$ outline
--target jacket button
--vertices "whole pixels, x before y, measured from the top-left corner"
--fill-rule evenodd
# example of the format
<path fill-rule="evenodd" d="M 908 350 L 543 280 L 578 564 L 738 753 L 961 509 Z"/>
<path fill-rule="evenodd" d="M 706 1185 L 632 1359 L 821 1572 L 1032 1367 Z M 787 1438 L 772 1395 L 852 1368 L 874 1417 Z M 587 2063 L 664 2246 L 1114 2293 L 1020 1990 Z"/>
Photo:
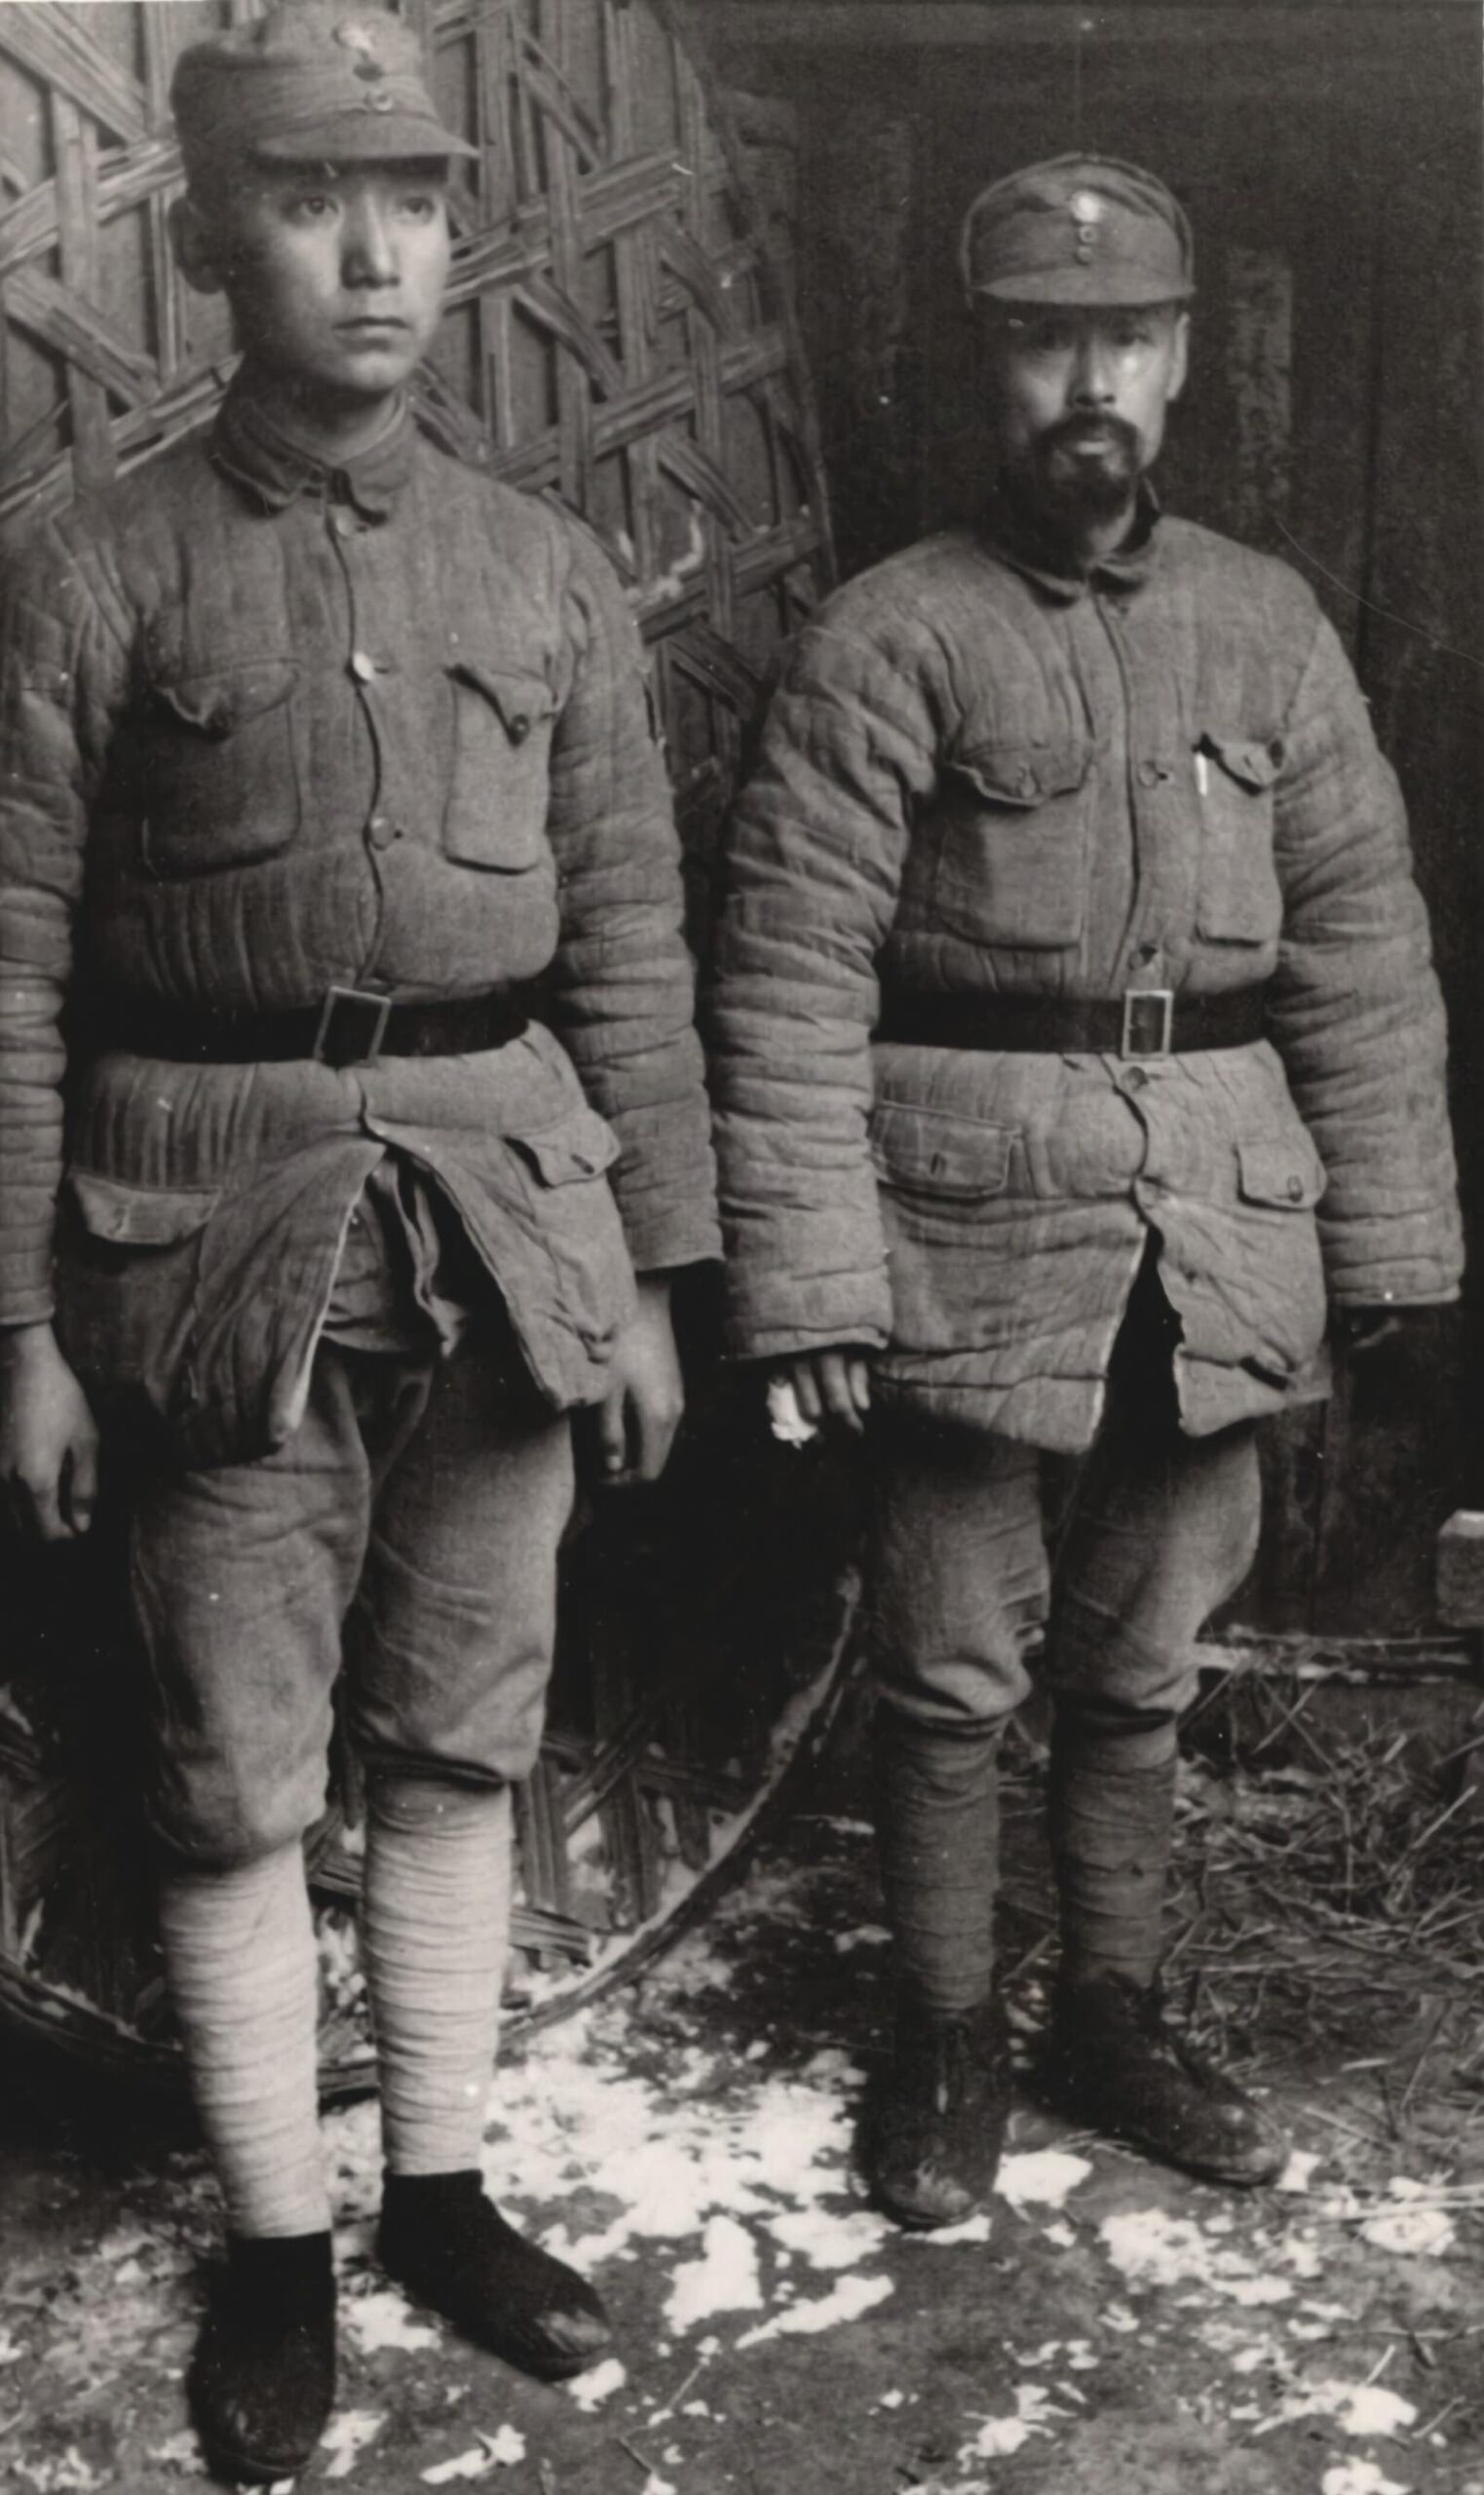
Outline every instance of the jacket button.
<path fill-rule="evenodd" d="M 518 744 L 524 741 L 529 734 L 532 722 L 528 714 L 518 712 L 512 715 L 509 721 L 509 734 L 513 742 Z"/>
<path fill-rule="evenodd" d="M 1304 1194 L 1303 1180 L 1298 1175 L 1291 1175 L 1287 1182 L 1287 1193 L 1290 1200 L 1296 1203 L 1301 1202 Z"/>
<path fill-rule="evenodd" d="M 342 508 L 336 508 L 330 512 L 329 525 L 333 533 L 343 539 L 360 533 L 360 523 L 352 513 Z"/>
<path fill-rule="evenodd" d="M 401 836 L 401 826 L 384 815 L 378 814 L 371 818 L 367 828 L 372 845 L 379 850 L 385 850 Z"/>
<path fill-rule="evenodd" d="M 1139 763 L 1137 775 L 1142 786 L 1151 788 L 1157 786 L 1167 776 L 1163 765 L 1154 758 L 1147 758 Z"/>
<path fill-rule="evenodd" d="M 350 662 L 351 672 L 360 682 L 368 683 L 375 679 L 379 672 L 377 661 L 366 652 L 357 649 L 352 654 Z"/>
<path fill-rule="evenodd" d="M 1123 1079 L 1126 1091 L 1137 1092 L 1146 1087 L 1149 1077 L 1143 1068 L 1136 1066 L 1128 1071 Z"/>
<path fill-rule="evenodd" d="M 1038 789 L 1038 781 L 1035 771 L 1028 766 L 1024 766 L 1018 775 L 1016 783 L 1017 793 L 1027 797 L 1036 794 Z"/>

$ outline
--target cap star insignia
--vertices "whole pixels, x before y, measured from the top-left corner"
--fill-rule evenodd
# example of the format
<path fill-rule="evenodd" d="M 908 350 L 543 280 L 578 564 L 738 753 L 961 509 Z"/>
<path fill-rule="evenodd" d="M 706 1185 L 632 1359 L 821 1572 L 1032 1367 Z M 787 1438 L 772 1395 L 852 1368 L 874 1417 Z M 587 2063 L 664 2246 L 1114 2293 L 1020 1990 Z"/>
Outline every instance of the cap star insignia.
<path fill-rule="evenodd" d="M 1068 207 L 1071 214 L 1080 223 L 1095 223 L 1101 220 L 1105 213 L 1105 204 L 1099 195 L 1089 191 L 1079 191 L 1069 198 Z"/>
<path fill-rule="evenodd" d="M 334 29 L 334 40 L 344 48 L 360 56 L 353 64 L 354 75 L 367 81 L 380 81 L 386 74 L 385 67 L 377 56 L 377 38 L 374 30 L 361 21 L 348 19 L 338 23 Z"/>

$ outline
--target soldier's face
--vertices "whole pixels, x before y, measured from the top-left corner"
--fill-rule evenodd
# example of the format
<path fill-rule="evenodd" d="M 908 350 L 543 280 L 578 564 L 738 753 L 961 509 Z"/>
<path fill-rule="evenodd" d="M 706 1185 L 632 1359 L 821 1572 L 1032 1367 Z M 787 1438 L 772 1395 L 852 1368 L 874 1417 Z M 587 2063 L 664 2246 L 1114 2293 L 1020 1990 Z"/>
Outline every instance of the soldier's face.
<path fill-rule="evenodd" d="M 450 250 L 444 167 L 433 164 L 255 167 L 247 170 L 212 227 L 211 257 L 231 301 L 240 342 L 250 361 L 307 398 L 342 404 L 387 398 L 403 384 L 433 342 L 442 308 Z"/>
<path fill-rule="evenodd" d="M 998 445 L 1003 464 L 1053 510 L 1094 517 L 1123 509 L 1161 446 L 1168 408 L 1183 387 L 1187 368 L 1188 316 L 1171 305 L 1136 309 L 1106 306 L 1009 306 L 991 315 L 990 353 Z"/>

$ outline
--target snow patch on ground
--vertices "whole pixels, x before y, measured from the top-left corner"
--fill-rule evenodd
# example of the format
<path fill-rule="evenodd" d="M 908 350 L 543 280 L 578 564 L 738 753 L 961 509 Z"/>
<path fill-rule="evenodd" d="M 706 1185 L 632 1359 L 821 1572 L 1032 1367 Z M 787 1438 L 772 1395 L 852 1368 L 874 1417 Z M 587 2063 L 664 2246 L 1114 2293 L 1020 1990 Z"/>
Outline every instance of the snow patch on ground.
<path fill-rule="evenodd" d="M 1002 2161 L 996 2184 L 997 2193 L 1017 2209 L 1030 2206 L 1062 2208 L 1069 2193 L 1092 2174 L 1091 2162 L 1065 2150 L 1052 2148 L 1008 2156 Z"/>
<path fill-rule="evenodd" d="M 525 2437 L 512 2425 L 504 2422 L 493 2436 L 478 2432 L 476 2444 L 446 2460 L 421 2472 L 422 2482 L 437 2486 L 483 2477 L 500 2468 L 517 2465 L 526 2455 Z"/>
<path fill-rule="evenodd" d="M 625 2386 L 628 2379 L 627 2368 L 619 2359 L 609 2358 L 571 2380 L 567 2386 L 568 2394 L 583 2412 L 591 2413 Z"/>
<path fill-rule="evenodd" d="M 341 2311 L 344 2324 L 361 2353 L 369 2355 L 384 2351 L 414 2353 L 439 2345 L 438 2330 L 414 2319 L 404 2298 L 392 2288 L 357 2293 L 343 2300 Z"/>
<path fill-rule="evenodd" d="M 1166 2287 L 1189 2283 L 1248 2308 L 1286 2302 L 1294 2293 L 1293 2280 L 1263 2269 L 1243 2250 L 1211 2240 L 1211 2233 L 1193 2219 L 1172 2216 L 1160 2207 L 1120 2212 L 1104 2220 L 1098 2232 L 1109 2257 L 1132 2286 Z"/>
<path fill-rule="evenodd" d="M 764 2323 L 743 2334 L 736 2345 L 742 2350 L 782 2335 L 814 2334 L 853 2321 L 894 2293 L 891 2279 L 856 2275 L 846 2277 L 824 2297 L 789 2305 Z"/>
<path fill-rule="evenodd" d="M 347 2476 L 352 2473 L 361 2454 L 373 2442 L 386 2421 L 383 2413 L 348 2409 L 335 2416 L 321 2440 L 320 2449 L 330 2456 L 324 2474 L 327 2478 L 336 2479 Z"/>
<path fill-rule="evenodd" d="M 1018 2451 L 1034 2436 L 1049 2436 L 1053 2431 L 1052 2421 L 1068 2413 L 1053 2406 L 1047 2392 L 1038 2384 L 1016 2386 L 1014 2414 L 982 2419 L 977 2434 L 958 2449 L 958 2466 L 963 2469 L 981 2459 L 1007 2457 Z"/>
<path fill-rule="evenodd" d="M 757 2251 L 751 2235 L 737 2219 L 719 2214 L 706 2221 L 703 2241 L 703 2251 L 699 2260 L 681 2264 L 674 2274 L 671 2293 L 665 2308 L 667 2326 L 679 2336 L 722 2310 L 761 2310 L 764 2300 L 758 2273 Z"/>
<path fill-rule="evenodd" d="M 850 2210 L 837 2213 L 811 2207 L 765 2220 L 768 2232 L 788 2250 L 802 2255 L 816 2268 L 837 2270 L 850 2268 L 873 2255 L 883 2243 L 899 2234 L 885 2218 L 870 2210 Z"/>
<path fill-rule="evenodd" d="M 1321 2495 L 1410 2495 L 1410 2488 L 1386 2476 L 1376 2463 L 1366 2460 L 1352 2460 L 1328 2469 L 1321 2479 Z"/>
<path fill-rule="evenodd" d="M 1331 2418 L 1343 2433 L 1357 2437 L 1390 2437 L 1415 2424 L 1418 2412 L 1413 2403 L 1377 2382 L 1349 2382 L 1332 2379 L 1317 2384 L 1300 2385 L 1287 2393 L 1275 2416 L 1265 2422 L 1264 2430 L 1313 2416 Z"/>
<path fill-rule="evenodd" d="M 991 2224 L 989 2213 L 981 2211 L 967 2219 L 956 2224 L 924 2231 L 915 2241 L 938 2246 L 946 2246 L 973 2243 L 983 2243 L 990 2240 Z"/>

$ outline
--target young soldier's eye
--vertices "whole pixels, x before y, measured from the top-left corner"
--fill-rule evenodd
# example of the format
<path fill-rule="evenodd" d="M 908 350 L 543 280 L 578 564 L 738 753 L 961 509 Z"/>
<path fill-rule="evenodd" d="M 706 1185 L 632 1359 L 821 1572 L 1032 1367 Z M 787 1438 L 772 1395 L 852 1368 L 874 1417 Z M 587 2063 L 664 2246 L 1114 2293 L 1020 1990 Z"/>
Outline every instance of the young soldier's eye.
<path fill-rule="evenodd" d="M 301 193 L 290 197 L 285 204 L 285 212 L 292 223 L 313 224 L 325 221 L 333 211 L 335 203 L 328 194 Z"/>

